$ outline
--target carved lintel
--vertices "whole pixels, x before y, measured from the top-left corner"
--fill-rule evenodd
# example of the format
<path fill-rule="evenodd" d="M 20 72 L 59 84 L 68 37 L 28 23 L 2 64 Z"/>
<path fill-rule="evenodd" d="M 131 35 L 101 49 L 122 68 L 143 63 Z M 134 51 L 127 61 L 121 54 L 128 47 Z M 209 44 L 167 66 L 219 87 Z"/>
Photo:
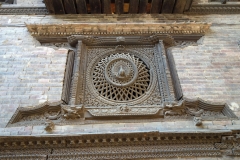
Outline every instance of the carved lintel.
<path fill-rule="evenodd" d="M 106 107 L 89 107 L 85 109 L 93 116 L 99 117 L 106 116 L 141 116 L 139 115 L 146 116 L 155 115 L 159 114 L 159 111 L 162 110 L 162 106 L 158 105 L 151 105 L 141 106 L 137 106 L 119 105 L 121 106 L 110 107 L 112 106 Z"/>
<path fill-rule="evenodd" d="M 187 38 L 192 37 L 199 37 L 199 35 L 203 35 L 210 27 L 210 24 L 206 23 L 199 22 L 185 21 L 187 22 L 171 23 L 134 23 L 134 27 L 125 23 L 116 25 L 116 24 L 105 23 L 97 24 L 85 24 L 87 23 L 81 24 L 82 23 L 76 24 L 27 24 L 28 31 L 35 37 L 40 41 L 54 41 L 66 39 L 68 36 L 75 35 L 84 35 L 89 36 L 87 35 L 101 36 L 114 35 L 118 36 L 125 37 L 125 42 L 128 42 L 125 36 L 129 36 L 129 37 L 133 36 L 152 35 L 157 35 L 155 34 L 164 35 L 168 34 L 181 39 L 186 36 Z M 150 39 L 154 40 L 156 38 L 152 37 Z M 116 38 L 112 41 L 117 42 Z"/>
<path fill-rule="evenodd" d="M 132 36 L 126 35 L 117 37 L 115 36 L 96 36 L 78 35 L 72 35 L 68 37 L 67 37 L 69 44 L 73 47 L 75 47 L 78 41 L 79 40 L 83 41 L 84 44 L 91 45 L 118 45 L 123 43 L 126 44 L 130 45 L 155 44 L 159 42 L 159 40 L 163 40 L 163 41 L 168 47 L 176 45 L 175 44 L 174 39 L 171 35 L 165 34 L 153 34 L 155 35 L 147 36 Z"/>

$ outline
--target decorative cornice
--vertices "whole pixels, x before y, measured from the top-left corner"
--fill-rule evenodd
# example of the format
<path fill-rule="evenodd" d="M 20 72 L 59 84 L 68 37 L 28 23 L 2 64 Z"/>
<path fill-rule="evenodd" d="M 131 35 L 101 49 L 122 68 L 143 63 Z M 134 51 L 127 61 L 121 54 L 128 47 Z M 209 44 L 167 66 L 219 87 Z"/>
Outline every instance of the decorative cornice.
<path fill-rule="evenodd" d="M 154 34 L 175 34 L 180 35 L 203 34 L 210 28 L 210 24 L 206 23 L 198 22 L 187 22 L 177 23 L 170 23 L 172 24 L 164 23 L 122 23 L 117 24 L 115 23 L 90 23 L 68 24 L 27 24 L 28 31 L 35 37 L 66 37 L 72 35 L 104 35 L 108 34 L 117 35 L 131 35 Z"/>
<path fill-rule="evenodd" d="M 189 11 L 185 12 L 187 14 L 239 14 L 240 12 L 240 5 L 236 5 L 220 4 L 205 4 L 203 5 L 194 5 L 191 7 Z"/>
<path fill-rule="evenodd" d="M 46 8 L 47 7 L 11 7 L 1 6 L 0 9 L 0 15 L 47 15 L 49 14 Z"/>
<path fill-rule="evenodd" d="M 30 157 L 33 159 L 40 156 L 48 156 L 48 159 L 82 159 L 86 160 L 105 159 L 126 159 L 151 158 L 171 157 L 214 156 L 221 156 L 228 153 L 231 155 L 238 155 L 238 150 L 233 149 L 233 142 L 235 141 L 239 141 L 239 135 L 232 135 L 232 131 L 225 131 L 221 130 L 215 131 L 203 130 L 199 132 L 192 130 L 193 131 L 188 130 L 187 132 L 175 131 L 151 132 L 123 133 L 107 134 L 75 135 L 56 135 L 34 136 L 10 136 L 0 137 L 0 158 L 7 158 L 18 157 L 26 159 Z"/>

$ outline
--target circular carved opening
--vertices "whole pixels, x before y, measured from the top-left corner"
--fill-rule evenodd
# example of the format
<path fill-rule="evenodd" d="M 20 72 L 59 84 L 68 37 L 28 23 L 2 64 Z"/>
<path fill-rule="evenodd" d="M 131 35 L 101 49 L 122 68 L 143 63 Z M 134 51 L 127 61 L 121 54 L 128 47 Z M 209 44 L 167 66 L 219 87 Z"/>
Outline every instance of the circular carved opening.
<path fill-rule="evenodd" d="M 148 90 L 150 82 L 150 76 L 149 69 L 143 61 L 139 58 L 135 56 L 129 54 L 123 53 L 116 53 L 118 54 L 113 54 L 106 57 L 100 60 L 96 65 L 93 70 L 92 75 L 92 79 L 94 87 L 101 96 L 108 99 L 118 101 L 126 101 L 133 100 L 142 96 Z"/>

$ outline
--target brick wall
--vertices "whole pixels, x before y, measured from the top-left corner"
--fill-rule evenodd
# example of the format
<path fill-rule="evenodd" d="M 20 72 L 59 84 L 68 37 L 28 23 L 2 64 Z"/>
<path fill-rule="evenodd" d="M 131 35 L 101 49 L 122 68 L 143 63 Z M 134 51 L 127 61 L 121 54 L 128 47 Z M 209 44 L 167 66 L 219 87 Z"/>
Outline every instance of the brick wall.
<path fill-rule="evenodd" d="M 35 106 L 46 101 L 58 101 L 61 99 L 61 95 L 63 82 L 63 78 L 65 67 L 67 49 L 61 49 L 55 50 L 51 48 L 42 47 L 39 42 L 34 39 L 27 31 L 26 27 L 0 27 L 0 106 L 1 110 L 0 119 L 0 127 L 5 127 L 5 126 L 15 111 L 17 107 Z"/>

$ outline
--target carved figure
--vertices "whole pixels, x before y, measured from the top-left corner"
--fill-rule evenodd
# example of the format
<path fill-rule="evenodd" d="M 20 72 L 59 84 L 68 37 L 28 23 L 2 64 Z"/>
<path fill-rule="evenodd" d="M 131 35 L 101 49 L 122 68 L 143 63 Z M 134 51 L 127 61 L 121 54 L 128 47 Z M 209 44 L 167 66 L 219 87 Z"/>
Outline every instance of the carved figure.
<path fill-rule="evenodd" d="M 164 108 L 163 106 L 164 112 L 163 110 L 164 114 L 164 115 L 168 116 L 169 114 L 170 116 L 177 115 L 183 115 L 181 114 L 185 113 L 185 100 L 181 101 L 180 103 L 174 102 L 168 104 L 164 103 Z"/>
<path fill-rule="evenodd" d="M 194 117 L 193 122 L 194 120 L 195 126 L 198 126 L 202 125 L 202 118 L 200 117 Z"/>
<path fill-rule="evenodd" d="M 55 125 L 52 121 L 48 120 L 45 122 L 45 130 L 49 132 L 53 130 L 55 126 Z"/>
<path fill-rule="evenodd" d="M 124 105 L 122 106 L 119 107 L 119 108 L 121 112 L 129 112 L 131 110 L 128 106 Z"/>
<path fill-rule="evenodd" d="M 79 111 L 83 108 L 79 107 L 72 107 L 68 109 L 63 107 L 64 108 L 62 108 L 64 113 L 63 117 L 67 119 L 73 119 L 80 118 L 81 117 L 79 113 Z"/>

